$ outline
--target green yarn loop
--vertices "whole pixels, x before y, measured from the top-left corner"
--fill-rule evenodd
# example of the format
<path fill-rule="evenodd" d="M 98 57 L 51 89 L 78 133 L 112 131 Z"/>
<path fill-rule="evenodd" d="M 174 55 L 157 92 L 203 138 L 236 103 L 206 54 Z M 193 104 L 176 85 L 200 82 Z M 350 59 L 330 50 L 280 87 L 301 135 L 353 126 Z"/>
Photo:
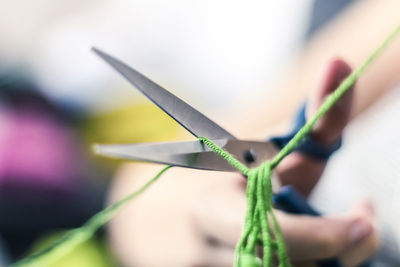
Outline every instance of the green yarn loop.
<path fill-rule="evenodd" d="M 291 266 L 286 250 L 284 240 L 272 207 L 272 195 L 271 174 L 273 170 L 288 154 L 292 152 L 301 141 L 312 129 L 315 124 L 356 81 L 365 70 L 394 38 L 400 31 L 400 24 L 369 57 L 365 62 L 346 79 L 340 85 L 332 94 L 328 96 L 317 112 L 297 133 L 283 149 L 270 161 L 265 162 L 255 169 L 250 169 L 207 138 L 201 137 L 200 140 L 225 159 L 248 178 L 246 193 L 247 201 L 247 210 L 242 235 L 238 242 L 235 252 L 235 263 L 236 267 L 270 266 L 277 260 L 280 267 Z M 49 262 L 64 255 L 77 245 L 91 238 L 98 229 L 112 219 L 120 208 L 142 193 L 162 175 L 170 166 L 166 166 L 154 177 L 138 190 L 93 216 L 83 226 L 69 231 L 59 240 L 49 247 L 15 263 L 10 266 L 49 266 Z M 263 248 L 263 257 L 262 261 L 256 255 L 256 244 L 261 244 Z"/>

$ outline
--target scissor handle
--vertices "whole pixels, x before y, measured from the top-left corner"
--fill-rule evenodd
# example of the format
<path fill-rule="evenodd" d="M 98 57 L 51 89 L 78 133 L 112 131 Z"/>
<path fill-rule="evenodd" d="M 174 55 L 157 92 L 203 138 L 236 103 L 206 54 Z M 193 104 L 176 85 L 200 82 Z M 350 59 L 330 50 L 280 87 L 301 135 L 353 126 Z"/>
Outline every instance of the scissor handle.
<path fill-rule="evenodd" d="M 342 137 L 340 136 L 337 141 L 333 144 L 329 146 L 321 145 L 313 140 L 308 134 L 300 143 L 296 148 L 295 151 L 305 154 L 319 161 L 324 161 L 328 160 L 330 156 L 340 148 L 342 144 Z M 280 136 L 269 138 L 270 143 L 271 142 L 280 149 L 281 149 L 293 138 L 306 122 L 306 115 L 305 117 L 306 109 L 306 104 L 303 104 L 295 116 L 293 122 L 293 128 L 288 134 Z"/>

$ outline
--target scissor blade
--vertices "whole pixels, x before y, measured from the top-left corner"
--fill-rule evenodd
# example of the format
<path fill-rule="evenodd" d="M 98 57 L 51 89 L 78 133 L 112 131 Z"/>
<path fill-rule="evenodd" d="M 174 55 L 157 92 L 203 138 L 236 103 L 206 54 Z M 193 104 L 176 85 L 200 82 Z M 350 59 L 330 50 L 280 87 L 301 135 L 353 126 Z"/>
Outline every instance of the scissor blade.
<path fill-rule="evenodd" d="M 184 167 L 223 171 L 237 171 L 222 157 L 214 152 L 200 141 L 187 141 L 185 142 L 144 143 L 140 144 L 99 145 L 96 145 L 94 149 L 97 154 L 117 158 L 153 162 Z M 226 139 L 220 140 L 213 140 L 214 143 L 226 150 L 230 153 L 238 160 L 249 167 L 256 167 L 266 160 L 270 159 L 278 152 L 272 143 L 268 142 L 245 141 Z M 246 152 L 251 152 L 254 160 L 250 162 L 245 159 L 249 157 Z"/>
<path fill-rule="evenodd" d="M 123 159 L 145 161 L 177 166 L 200 169 L 226 171 L 236 171 L 227 161 L 209 149 L 209 148 L 199 141 L 190 141 L 186 142 L 154 143 L 131 144 L 109 145 L 94 145 L 94 151 L 98 154 L 110 157 Z M 222 147 L 226 145 L 227 140 L 217 140 L 216 143 Z"/>
<path fill-rule="evenodd" d="M 214 122 L 179 98 L 172 94 L 129 66 L 113 57 L 103 52 L 96 48 L 92 48 L 93 51 L 121 74 L 133 85 L 152 101 L 155 104 L 190 132 L 197 137 L 206 137 L 210 139 L 235 139 L 235 137 Z"/>

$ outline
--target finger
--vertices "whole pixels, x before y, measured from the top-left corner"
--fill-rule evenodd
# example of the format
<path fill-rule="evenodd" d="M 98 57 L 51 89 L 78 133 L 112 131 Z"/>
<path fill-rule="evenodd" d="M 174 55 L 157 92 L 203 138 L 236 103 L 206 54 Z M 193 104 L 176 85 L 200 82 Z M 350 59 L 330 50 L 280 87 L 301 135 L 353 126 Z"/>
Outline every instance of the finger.
<path fill-rule="evenodd" d="M 310 194 L 312 190 L 318 181 L 325 168 L 327 161 L 317 161 L 305 155 L 300 153 L 294 152 L 289 155 L 278 165 L 276 169 L 276 173 L 282 185 L 287 185 L 289 184 L 297 190 L 301 194 L 306 197 Z"/>
<path fill-rule="evenodd" d="M 360 242 L 347 250 L 344 251 L 340 256 L 340 260 L 344 266 L 349 267 L 353 267 L 358 266 L 373 256 L 377 252 L 379 245 L 379 238 L 378 233 L 376 229 L 376 224 L 373 225 L 375 229 L 371 234 L 367 236 L 363 242 Z"/>
<path fill-rule="evenodd" d="M 199 246 L 202 240 L 193 229 L 192 218 L 189 213 L 190 207 L 188 207 L 190 201 L 195 201 L 194 194 L 203 192 L 202 187 L 213 182 L 206 179 L 207 171 L 195 171 L 183 168 L 172 168 L 139 197 L 127 205 L 110 223 L 108 232 L 111 244 L 122 266 L 199 266 L 204 257 Z M 114 180 L 111 199 L 121 199 L 147 181 L 148 177 L 153 177 L 159 167 L 151 164 L 129 164 L 118 172 Z"/>
<path fill-rule="evenodd" d="M 360 215 L 370 219 L 370 222 L 373 227 L 373 231 L 361 242 L 359 242 L 353 246 L 347 249 L 340 255 L 340 259 L 344 266 L 358 266 L 368 258 L 366 255 L 372 255 L 378 250 L 379 244 L 379 239 L 377 227 L 376 222 L 373 215 L 374 213 L 371 203 L 367 201 L 364 201 L 357 204 L 354 210 L 358 211 Z"/>
<path fill-rule="evenodd" d="M 216 247 L 209 247 L 207 248 L 206 249 L 205 266 L 209 266 L 230 267 L 234 265 L 234 249 L 232 248 L 220 247 L 214 248 Z"/>
<path fill-rule="evenodd" d="M 190 211 L 197 229 L 206 239 L 212 240 L 220 246 L 234 248 L 242 230 L 243 220 L 246 209 L 245 189 L 243 185 L 244 178 L 238 174 L 210 172 L 213 182 L 210 186 L 202 191 L 201 195 L 195 197 L 196 201 L 192 203 Z"/>
<path fill-rule="evenodd" d="M 201 260 L 202 266 L 232 266 L 233 264 L 235 247 L 241 233 L 246 206 L 245 191 L 245 185 L 243 177 L 238 174 L 215 172 L 209 172 L 206 179 L 212 181 L 209 186 L 199 191 L 199 195 L 192 197 L 197 200 L 189 206 L 195 228 L 198 236 L 202 236 L 201 248 L 202 254 Z"/>
<path fill-rule="evenodd" d="M 296 188 L 299 192 L 306 196 L 310 193 L 313 188 L 318 181 L 326 165 L 326 161 L 318 161 L 304 154 L 295 152 L 284 159 L 276 169 L 277 174 L 283 184 L 290 184 Z M 322 145 L 330 145 L 337 141 L 344 127 L 348 123 L 353 100 L 353 91 L 351 88 L 320 120 L 310 134 L 314 141 L 318 142 Z M 338 86 L 351 72 L 349 65 L 342 60 L 337 59 L 330 62 L 327 67 L 320 86 L 315 94 L 310 98 L 307 110 L 308 115 L 314 114 L 327 96 L 335 90 Z"/>
<path fill-rule="evenodd" d="M 294 260 L 304 260 L 329 258 L 338 255 L 348 249 L 356 246 L 367 240 L 367 237 L 375 231 L 372 223 L 373 219 L 373 215 L 360 212 L 360 207 L 357 206 L 348 213 L 340 216 L 330 217 L 321 217 L 299 216 L 289 215 L 278 211 L 277 214 L 283 232 L 290 257 Z M 364 259 L 370 255 L 361 254 L 356 257 Z"/>
<path fill-rule="evenodd" d="M 353 101 L 353 88 L 350 88 L 331 108 L 318 122 L 311 133 L 312 138 L 316 141 L 326 145 L 329 145 L 335 142 L 339 137 L 343 129 L 347 124 L 349 120 Z M 309 105 L 307 117 L 311 117 L 318 109 L 328 95 L 335 91 L 340 84 L 351 72 L 351 67 L 344 61 L 340 59 L 336 59 L 331 61 L 327 67 L 325 74 L 316 93 L 309 101 Z"/>
<path fill-rule="evenodd" d="M 295 267 L 318 267 L 318 266 L 315 261 L 301 261 L 299 262 L 294 262 L 293 265 Z"/>

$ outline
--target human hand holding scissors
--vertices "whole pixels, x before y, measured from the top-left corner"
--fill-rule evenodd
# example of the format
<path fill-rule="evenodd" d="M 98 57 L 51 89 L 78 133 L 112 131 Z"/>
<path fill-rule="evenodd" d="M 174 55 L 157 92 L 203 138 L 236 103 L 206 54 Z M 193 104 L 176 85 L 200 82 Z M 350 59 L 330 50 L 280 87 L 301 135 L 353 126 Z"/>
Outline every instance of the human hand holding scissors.
<path fill-rule="evenodd" d="M 198 137 L 208 137 L 232 154 L 240 161 L 248 166 L 256 166 L 273 156 L 277 152 L 277 148 L 270 142 L 257 142 L 241 141 L 172 94 L 152 82 L 142 75 L 121 62 L 98 50 L 94 50 L 98 54 L 116 69 L 156 104 L 194 135 Z M 111 156 L 162 163 L 185 167 L 224 171 L 236 171 L 229 164 L 198 141 L 188 142 L 149 144 L 111 145 L 96 147 L 99 153 Z M 319 162 L 301 153 L 294 153 L 277 170 L 281 183 L 294 185 L 303 195 L 309 192 L 318 179 L 325 165 L 325 162 Z M 295 245 L 290 250 L 291 244 L 290 240 L 296 240 L 296 235 L 292 235 L 287 242 L 292 256 L 298 260 L 306 260 L 320 251 L 319 256 L 313 259 L 324 258 L 338 255 L 341 250 L 355 241 L 345 237 L 348 233 L 338 226 L 346 227 L 349 232 L 359 219 L 356 215 L 353 219 L 342 220 L 338 219 L 332 223 L 331 235 L 334 229 L 341 230 L 341 234 L 336 233 L 335 238 L 341 237 L 341 245 L 334 248 L 326 248 L 335 243 L 327 240 L 333 244 L 320 244 L 310 251 L 308 246 L 300 247 Z M 302 197 L 293 190 L 289 190 L 289 193 L 282 194 L 277 190 L 276 199 L 278 206 L 282 203 L 290 206 L 283 207 L 297 213 L 317 215 Z M 331 127 L 331 131 L 326 132 L 327 128 L 323 121 L 318 125 L 313 133 L 313 138 L 323 144 L 328 145 L 336 140 L 340 135 L 342 129 L 347 122 L 348 116 L 339 116 L 344 120 Z M 323 88 L 321 97 L 328 92 L 339 79 L 343 78 L 343 73 L 347 75 L 343 63 L 336 61 L 328 72 Z M 304 233 L 308 233 L 308 240 L 312 240 L 310 233 L 315 233 L 314 228 L 307 228 L 310 222 L 327 226 L 329 219 L 324 218 L 312 219 L 306 217 L 294 219 L 295 222 L 303 219 L 301 235 L 297 235 L 298 241 L 305 237 Z M 335 113 L 339 112 L 343 115 L 349 115 L 349 104 L 341 104 L 332 110 L 330 117 Z M 368 227 L 364 222 L 364 227 L 355 238 L 357 242 L 372 231 L 372 227 Z M 281 213 L 280 219 L 289 223 L 293 217 Z M 297 224 L 289 229 L 294 233 L 299 233 Z M 299 179 L 302 173 L 309 179 Z M 369 208 L 356 208 L 363 210 L 362 215 Z M 321 262 L 319 266 L 339 266 L 337 265 L 325 265 Z M 236 236 L 231 232 L 231 238 Z M 338 110 L 341 106 L 345 110 Z M 298 253 L 293 256 L 293 251 Z M 321 232 L 323 238 L 325 233 Z M 368 216 L 364 215 L 358 217 Z"/>

